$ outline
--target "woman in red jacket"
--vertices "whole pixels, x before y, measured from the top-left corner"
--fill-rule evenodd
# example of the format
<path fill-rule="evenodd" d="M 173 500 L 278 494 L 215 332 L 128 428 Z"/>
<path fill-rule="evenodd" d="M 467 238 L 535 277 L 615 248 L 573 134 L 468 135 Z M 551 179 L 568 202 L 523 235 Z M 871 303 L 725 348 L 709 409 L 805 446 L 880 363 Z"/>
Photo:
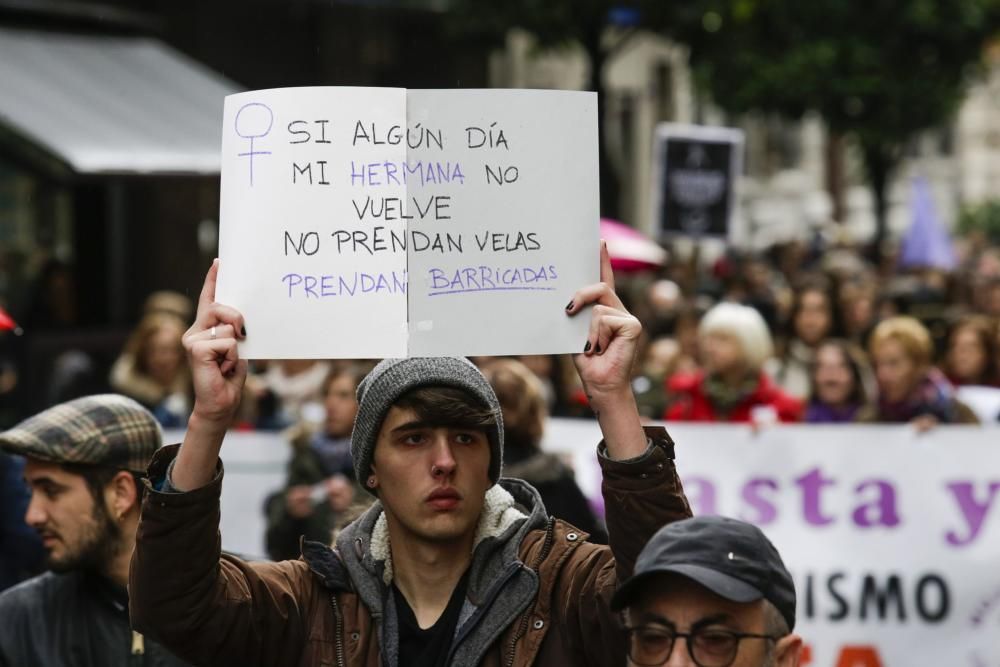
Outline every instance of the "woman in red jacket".
<path fill-rule="evenodd" d="M 663 417 L 668 420 L 681 421 L 758 423 L 799 421 L 802 413 L 802 403 L 782 391 L 762 370 L 764 362 L 773 354 L 773 344 L 769 330 L 761 315 L 753 308 L 731 303 L 721 303 L 706 314 L 699 326 L 698 339 L 703 371 L 675 375 L 667 381 L 667 390 L 673 399 Z"/>

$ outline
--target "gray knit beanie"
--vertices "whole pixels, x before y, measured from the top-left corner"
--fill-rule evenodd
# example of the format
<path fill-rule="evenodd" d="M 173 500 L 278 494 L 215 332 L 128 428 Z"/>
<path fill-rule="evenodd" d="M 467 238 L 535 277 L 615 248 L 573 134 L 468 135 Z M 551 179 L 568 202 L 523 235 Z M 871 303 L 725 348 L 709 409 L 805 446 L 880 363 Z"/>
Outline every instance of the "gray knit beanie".
<path fill-rule="evenodd" d="M 369 476 L 376 442 L 383 421 L 389 410 L 400 397 L 418 387 L 443 386 L 456 388 L 469 393 L 491 411 L 495 418 L 495 425 L 487 431 L 491 449 L 489 476 L 494 483 L 500 479 L 503 454 L 503 425 L 500 404 L 491 386 L 475 365 L 463 358 L 436 357 L 428 358 L 384 359 L 358 385 L 357 396 L 359 405 L 351 439 L 354 471 L 358 482 L 364 485 Z"/>

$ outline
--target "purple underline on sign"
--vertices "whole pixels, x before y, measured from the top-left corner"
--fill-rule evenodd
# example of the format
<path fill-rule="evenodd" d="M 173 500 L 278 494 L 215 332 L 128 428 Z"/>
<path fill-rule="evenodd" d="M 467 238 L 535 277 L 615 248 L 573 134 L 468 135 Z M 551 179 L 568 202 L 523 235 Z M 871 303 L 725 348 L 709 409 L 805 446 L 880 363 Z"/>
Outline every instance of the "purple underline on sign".
<path fill-rule="evenodd" d="M 449 291 L 431 292 L 428 296 L 481 292 L 500 291 L 555 291 L 556 288 L 550 287 L 526 287 L 498 287 L 484 288 L 462 289 Z"/>

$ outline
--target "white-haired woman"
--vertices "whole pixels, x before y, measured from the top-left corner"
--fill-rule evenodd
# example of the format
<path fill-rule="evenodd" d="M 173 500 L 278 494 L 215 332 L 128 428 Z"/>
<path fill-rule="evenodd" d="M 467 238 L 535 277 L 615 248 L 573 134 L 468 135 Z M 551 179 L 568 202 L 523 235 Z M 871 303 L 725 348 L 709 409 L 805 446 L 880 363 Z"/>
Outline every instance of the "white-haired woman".
<path fill-rule="evenodd" d="M 754 308 L 731 303 L 722 303 L 711 309 L 703 318 L 698 329 L 699 349 L 703 370 L 695 373 L 677 374 L 668 381 L 667 388 L 672 399 L 664 415 L 664 419 L 679 421 L 762 423 L 778 421 L 791 422 L 800 420 L 803 406 L 800 401 L 784 393 L 762 370 L 764 363 L 773 354 L 773 344 L 767 324 Z"/>

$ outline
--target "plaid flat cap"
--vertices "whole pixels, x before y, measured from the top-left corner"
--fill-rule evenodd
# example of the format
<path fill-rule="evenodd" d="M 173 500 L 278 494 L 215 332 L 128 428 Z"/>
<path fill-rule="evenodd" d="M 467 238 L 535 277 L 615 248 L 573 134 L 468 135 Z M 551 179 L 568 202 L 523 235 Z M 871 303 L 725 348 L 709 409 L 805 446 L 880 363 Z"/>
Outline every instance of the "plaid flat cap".
<path fill-rule="evenodd" d="M 57 405 L 29 418 L 7 431 L 0 434 L 0 448 L 30 458 L 55 463 L 90 464 L 143 473 L 154 453 L 162 445 L 162 436 L 158 422 L 150 412 L 132 399 L 117 394 L 105 394 L 85 397 Z"/>

